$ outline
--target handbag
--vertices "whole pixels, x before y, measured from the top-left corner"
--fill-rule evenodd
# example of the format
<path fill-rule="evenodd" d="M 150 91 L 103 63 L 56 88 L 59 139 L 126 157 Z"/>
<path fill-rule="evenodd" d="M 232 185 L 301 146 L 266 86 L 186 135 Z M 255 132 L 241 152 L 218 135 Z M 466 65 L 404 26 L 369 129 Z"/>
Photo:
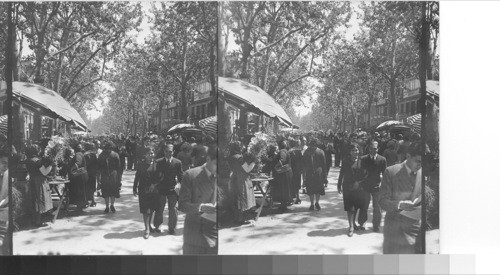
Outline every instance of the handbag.
<path fill-rule="evenodd" d="M 152 183 L 144 190 L 145 194 L 159 194 L 158 183 L 154 181 L 156 179 L 154 175 L 155 175 L 155 171 L 156 165 L 153 164 L 153 169 L 149 175 L 149 180 L 154 182 L 155 183 Z"/>
<path fill-rule="evenodd" d="M 278 166 L 278 163 L 275 167 L 275 171 L 279 174 L 285 173 L 286 172 L 291 171 L 291 166 L 292 165 L 288 164 L 283 165 L 280 159 L 279 164 Z"/>
<path fill-rule="evenodd" d="M 70 172 L 73 177 L 77 177 L 82 175 L 87 174 L 87 170 L 86 167 L 78 167 L 78 164 L 75 162 L 74 166 L 72 167 L 71 172 Z"/>

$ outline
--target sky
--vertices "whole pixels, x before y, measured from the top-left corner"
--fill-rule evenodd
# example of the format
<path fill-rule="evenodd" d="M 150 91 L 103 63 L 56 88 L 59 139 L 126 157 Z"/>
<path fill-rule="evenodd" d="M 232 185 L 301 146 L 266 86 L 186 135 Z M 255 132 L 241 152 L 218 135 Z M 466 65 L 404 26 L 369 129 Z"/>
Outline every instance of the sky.
<path fill-rule="evenodd" d="M 140 2 L 146 15 L 140 26 L 140 31 L 132 31 L 128 34 L 133 37 L 135 36 L 138 43 L 143 43 L 151 34 L 152 23 L 148 23 L 148 18 L 151 14 L 149 11 L 155 3 L 153 2 Z M 317 97 L 317 92 L 312 91 L 302 97 L 301 101 L 304 103 L 300 106 L 295 106 L 294 108 L 298 115 L 302 116 L 310 112 L 311 108 Z M 94 119 L 102 115 L 102 110 L 109 99 L 105 96 L 102 101 L 97 99 L 94 103 L 95 108 L 86 111 L 86 113 L 89 118 Z M 345 37 L 348 39 L 352 39 L 355 33 L 359 31 L 359 21 L 354 14 L 345 30 Z M 238 45 L 234 42 L 236 38 L 230 33 L 228 48 L 229 51 L 238 49 Z M 317 79 L 309 78 L 309 81 L 316 87 L 321 87 L 321 83 Z M 101 82 L 107 89 L 112 89 L 113 87 L 107 83 Z M 357 9 L 359 2 L 352 2 L 353 7 Z"/>
<path fill-rule="evenodd" d="M 149 11 L 155 3 L 153 2 L 140 2 L 146 15 L 140 26 L 140 31 L 131 31 L 129 35 L 136 37 L 138 43 L 143 43 L 151 34 L 152 23 L 149 23 L 147 16 L 152 15 Z M 294 108 L 298 115 L 302 116 L 310 112 L 311 108 L 317 97 L 316 91 L 312 91 L 302 97 L 301 101 L 304 103 L 299 106 L 295 106 Z M 104 100 L 97 100 L 94 102 L 95 108 L 86 111 L 88 118 L 94 119 L 102 115 L 102 110 L 109 98 L 104 97 Z M 353 38 L 354 34 L 359 31 L 359 21 L 355 14 L 351 18 L 348 25 L 345 30 L 345 37 L 349 40 Z M 230 33 L 228 48 L 229 51 L 238 49 L 238 45 L 234 42 L 236 38 Z M 321 87 L 321 83 L 317 79 L 309 78 L 309 81 L 316 87 Z M 352 2 L 352 6 L 356 9 L 360 2 Z M 109 89 L 113 89 L 110 85 L 102 82 L 105 87 Z"/>
<path fill-rule="evenodd" d="M 140 2 L 142 6 L 142 9 L 145 15 L 139 27 L 139 31 L 132 30 L 128 35 L 136 38 L 137 43 L 144 44 L 145 41 L 151 34 L 152 23 L 147 22 L 149 21 L 148 16 L 151 16 L 150 10 L 155 3 L 151 2 Z M 103 100 L 95 99 L 94 104 L 95 108 L 86 111 L 87 116 L 91 119 L 95 119 L 102 115 L 102 111 L 104 107 L 107 103 L 109 98 L 106 95 Z M 109 90 L 114 88 L 106 82 L 100 82 L 104 87 Z"/>

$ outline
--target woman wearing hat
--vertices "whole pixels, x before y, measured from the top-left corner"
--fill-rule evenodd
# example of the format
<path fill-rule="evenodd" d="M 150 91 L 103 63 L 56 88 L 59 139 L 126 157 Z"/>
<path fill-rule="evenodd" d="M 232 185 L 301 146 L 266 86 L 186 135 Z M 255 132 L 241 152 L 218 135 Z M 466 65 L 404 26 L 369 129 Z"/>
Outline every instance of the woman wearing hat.
<path fill-rule="evenodd" d="M 99 167 L 98 174 L 98 178 L 100 178 L 101 185 L 102 197 L 104 197 L 106 206 L 104 213 L 108 213 L 110 210 L 114 213 L 116 210 L 114 206 L 115 198 L 119 198 L 120 196 L 119 192 L 120 188 L 119 176 L 120 164 L 120 159 L 118 154 L 112 150 L 114 146 L 113 142 L 109 141 L 105 141 L 103 145 L 103 152 L 99 156 L 98 161 Z"/>

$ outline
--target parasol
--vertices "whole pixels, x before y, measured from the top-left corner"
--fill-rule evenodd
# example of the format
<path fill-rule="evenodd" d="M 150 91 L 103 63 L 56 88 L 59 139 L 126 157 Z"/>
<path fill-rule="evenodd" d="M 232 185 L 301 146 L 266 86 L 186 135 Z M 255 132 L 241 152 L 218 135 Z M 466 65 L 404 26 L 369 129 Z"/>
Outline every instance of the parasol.
<path fill-rule="evenodd" d="M 194 128 L 195 126 L 191 124 L 186 123 L 183 123 L 175 125 L 174 126 L 170 128 L 167 132 L 167 134 L 172 134 L 177 133 L 183 130 L 190 128 Z"/>
<path fill-rule="evenodd" d="M 396 125 L 402 125 L 404 124 L 400 121 L 394 120 L 389 120 L 382 123 L 378 126 L 377 126 L 376 130 L 378 131 L 383 130 L 389 130 L 387 129 L 391 128 Z"/>

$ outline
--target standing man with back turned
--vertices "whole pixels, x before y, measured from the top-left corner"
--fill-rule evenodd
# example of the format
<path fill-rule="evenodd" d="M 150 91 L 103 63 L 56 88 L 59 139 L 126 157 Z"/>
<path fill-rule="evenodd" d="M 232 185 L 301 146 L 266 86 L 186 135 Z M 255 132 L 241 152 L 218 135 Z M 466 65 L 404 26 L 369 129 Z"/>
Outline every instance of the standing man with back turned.
<path fill-rule="evenodd" d="M 422 144 L 418 141 L 409 146 L 405 162 L 388 167 L 384 172 L 379 197 L 379 201 L 381 208 L 387 212 L 385 218 L 384 229 L 383 254 L 412 254 L 421 252 L 421 240 L 419 235 L 421 224 L 420 214 L 421 210 L 420 204 L 421 200 L 421 179 L 422 151 Z"/>
<path fill-rule="evenodd" d="M 217 172 L 217 147 L 212 145 L 208 149 L 206 163 L 198 167 L 190 169 L 185 172 L 181 186 L 179 202 L 179 209 L 186 214 L 183 239 L 183 255 L 196 254 L 207 254 L 218 255 L 218 232 L 216 220 L 217 180 L 216 174 Z"/>

